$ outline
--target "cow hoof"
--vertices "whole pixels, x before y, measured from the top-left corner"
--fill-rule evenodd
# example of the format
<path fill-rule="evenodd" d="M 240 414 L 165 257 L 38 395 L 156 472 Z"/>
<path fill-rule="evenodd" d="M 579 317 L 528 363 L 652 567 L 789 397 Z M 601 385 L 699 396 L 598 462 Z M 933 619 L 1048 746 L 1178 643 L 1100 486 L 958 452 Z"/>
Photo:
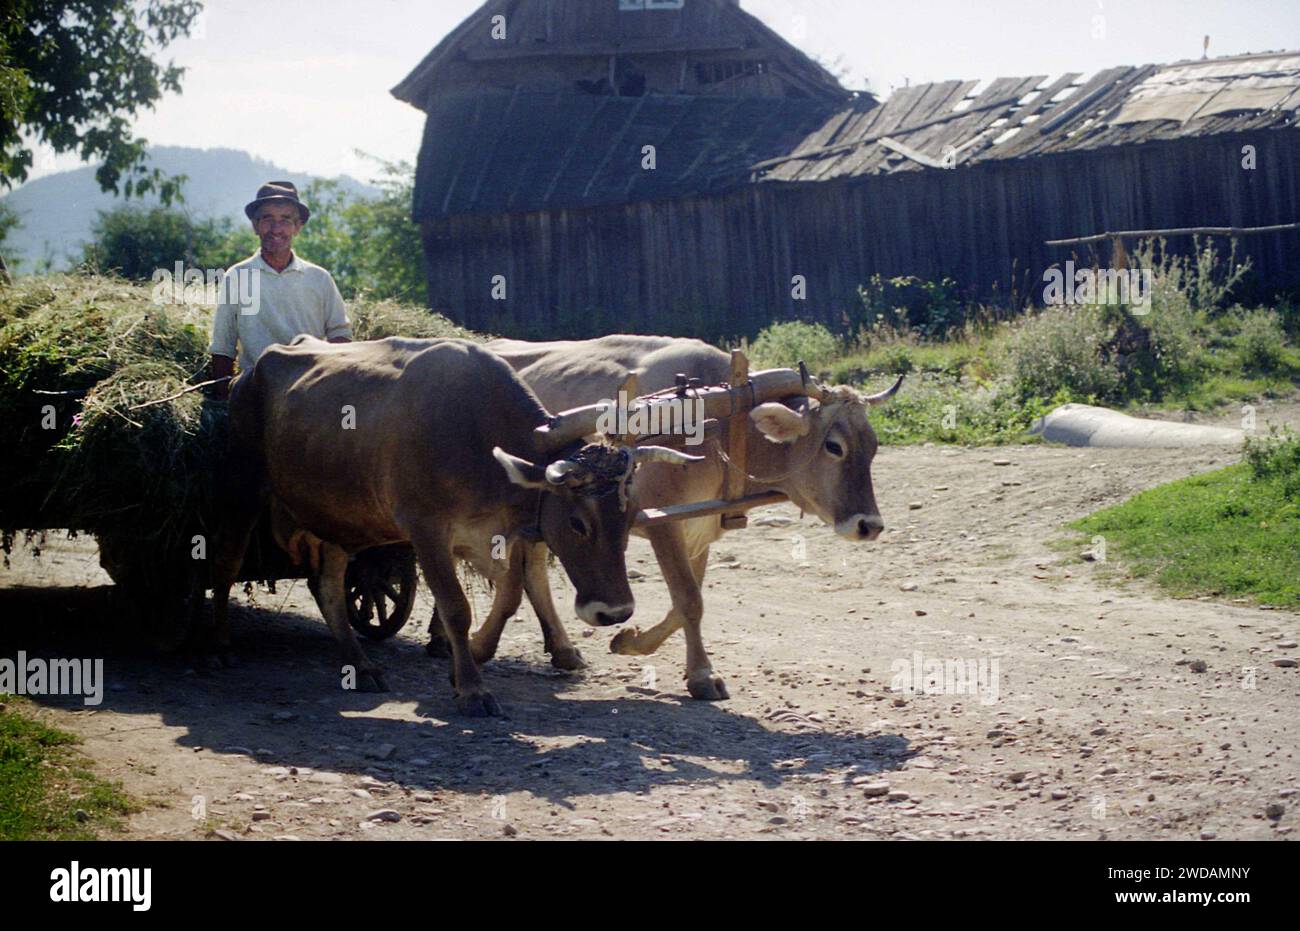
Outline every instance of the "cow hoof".
<path fill-rule="evenodd" d="M 710 673 L 704 676 L 688 679 L 688 689 L 692 698 L 703 701 L 718 701 L 730 699 L 728 691 L 722 678 Z"/>
<path fill-rule="evenodd" d="M 577 671 L 586 669 L 587 665 L 578 649 L 574 647 L 567 647 L 551 652 L 551 663 L 554 668 L 566 671 Z"/>
<path fill-rule="evenodd" d="M 451 659 L 451 654 L 450 643 L 444 638 L 436 637 L 430 639 L 425 648 L 425 652 L 429 657 L 441 659 Z"/>
<path fill-rule="evenodd" d="M 457 709 L 462 715 L 474 717 L 489 717 L 502 715 L 502 709 L 493 695 L 488 690 L 456 696 Z"/>
<path fill-rule="evenodd" d="M 636 628 L 628 628 L 620 631 L 610 642 L 610 652 L 621 655 L 642 655 L 642 651 L 636 648 L 636 641 L 640 635 L 640 630 Z"/>
<path fill-rule="evenodd" d="M 389 691 L 384 674 L 378 670 L 362 670 L 357 673 L 356 691 L 370 693 L 381 693 Z"/>

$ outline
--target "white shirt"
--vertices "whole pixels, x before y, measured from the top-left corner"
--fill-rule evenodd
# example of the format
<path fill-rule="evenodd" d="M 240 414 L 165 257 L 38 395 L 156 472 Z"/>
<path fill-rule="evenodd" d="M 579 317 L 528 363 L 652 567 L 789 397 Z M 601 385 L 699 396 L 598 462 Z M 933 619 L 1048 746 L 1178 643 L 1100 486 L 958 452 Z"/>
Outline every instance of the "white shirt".
<path fill-rule="evenodd" d="M 229 268 L 223 279 L 213 326 L 210 354 L 237 358 L 240 370 L 247 371 L 267 348 L 275 344 L 287 344 L 302 333 L 324 339 L 351 338 L 352 331 L 340 292 L 328 271 L 295 255 L 283 272 L 277 272 L 266 263 L 260 252 Z"/>

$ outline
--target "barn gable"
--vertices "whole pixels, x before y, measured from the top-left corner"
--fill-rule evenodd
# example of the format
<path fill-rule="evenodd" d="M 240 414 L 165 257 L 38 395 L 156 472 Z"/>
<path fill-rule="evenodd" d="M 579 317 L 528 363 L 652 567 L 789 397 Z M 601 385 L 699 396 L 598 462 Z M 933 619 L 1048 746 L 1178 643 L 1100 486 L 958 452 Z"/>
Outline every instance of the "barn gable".
<path fill-rule="evenodd" d="M 434 48 L 391 93 L 426 112 L 442 94 L 478 90 L 519 90 L 621 96 L 684 94 L 702 96 L 751 96 L 843 100 L 849 95 L 830 73 L 740 7 L 737 0 L 489 0 Z"/>

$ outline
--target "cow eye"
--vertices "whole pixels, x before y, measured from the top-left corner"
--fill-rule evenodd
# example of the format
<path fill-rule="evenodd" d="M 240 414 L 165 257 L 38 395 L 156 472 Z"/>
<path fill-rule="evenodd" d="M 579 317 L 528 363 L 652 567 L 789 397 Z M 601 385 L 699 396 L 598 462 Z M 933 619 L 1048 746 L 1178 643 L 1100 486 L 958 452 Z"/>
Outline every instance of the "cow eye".
<path fill-rule="evenodd" d="M 570 526 L 573 531 L 580 536 L 585 537 L 589 534 L 586 525 L 577 517 L 570 517 Z"/>
<path fill-rule="evenodd" d="M 842 458 L 844 455 L 844 449 L 836 442 L 832 440 L 826 442 L 825 447 L 826 451 L 835 458 Z"/>

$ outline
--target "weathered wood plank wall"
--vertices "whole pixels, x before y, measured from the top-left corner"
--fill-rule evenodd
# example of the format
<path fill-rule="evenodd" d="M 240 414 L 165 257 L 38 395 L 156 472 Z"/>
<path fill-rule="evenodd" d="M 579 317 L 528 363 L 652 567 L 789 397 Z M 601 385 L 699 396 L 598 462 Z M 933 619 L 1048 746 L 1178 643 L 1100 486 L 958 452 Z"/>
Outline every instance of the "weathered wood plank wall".
<path fill-rule="evenodd" d="M 1210 225 L 1259 226 L 1300 220 L 1300 134 L 1292 130 L 1202 138 L 985 164 L 951 171 L 925 171 L 798 186 L 757 185 L 721 196 L 545 213 L 455 217 L 423 224 L 431 305 L 472 328 L 524 338 L 586 337 L 617 331 L 720 337 L 755 333 L 773 320 L 799 317 L 838 325 L 857 305 L 856 289 L 873 274 L 954 278 L 971 300 L 1005 302 L 1013 290 L 1037 300 L 1044 269 L 1071 257 L 1068 249 L 1046 247 L 1044 241 L 1112 230 Z M 1244 237 L 1239 250 L 1254 262 L 1256 297 L 1300 287 L 1300 233 Z M 807 300 L 792 299 L 792 279 L 797 274 L 807 279 Z M 493 278 L 504 275 L 507 300 L 493 299 Z M 1244 145 L 1255 145 L 1255 169 L 1242 168 Z"/>

